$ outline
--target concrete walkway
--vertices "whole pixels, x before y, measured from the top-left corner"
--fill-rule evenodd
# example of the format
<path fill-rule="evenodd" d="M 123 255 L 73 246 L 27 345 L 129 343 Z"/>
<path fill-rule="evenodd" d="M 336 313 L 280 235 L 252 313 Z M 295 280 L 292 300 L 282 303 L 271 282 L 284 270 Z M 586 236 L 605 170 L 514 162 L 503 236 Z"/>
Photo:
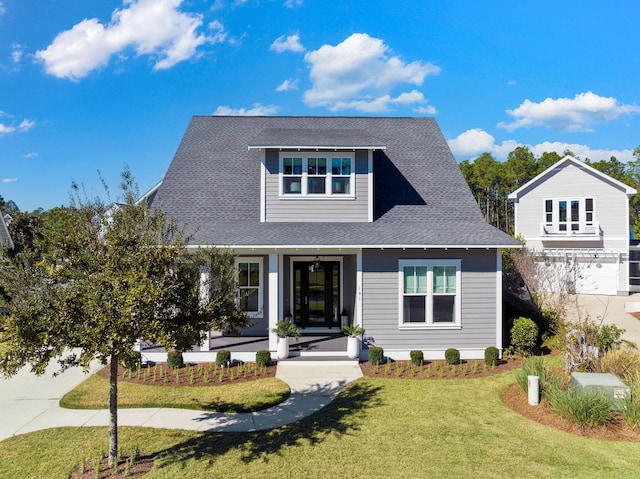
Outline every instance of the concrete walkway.
<path fill-rule="evenodd" d="M 254 431 L 274 428 L 300 420 L 330 403 L 344 386 L 362 375 L 358 365 L 327 365 L 297 363 L 279 365 L 276 376 L 288 384 L 292 393 L 286 401 L 274 407 L 253 413 L 228 414 L 168 408 L 118 409 L 118 426 L 132 426 L 227 432 Z M 0 440 L 11 436 L 49 428 L 64 426 L 108 426 L 108 410 L 72 410 L 59 407 L 57 402 L 64 394 L 86 378 L 81 371 L 71 370 L 53 379 L 49 371 L 42 377 L 36 377 L 24 370 L 11 380 L 0 380 Z"/>

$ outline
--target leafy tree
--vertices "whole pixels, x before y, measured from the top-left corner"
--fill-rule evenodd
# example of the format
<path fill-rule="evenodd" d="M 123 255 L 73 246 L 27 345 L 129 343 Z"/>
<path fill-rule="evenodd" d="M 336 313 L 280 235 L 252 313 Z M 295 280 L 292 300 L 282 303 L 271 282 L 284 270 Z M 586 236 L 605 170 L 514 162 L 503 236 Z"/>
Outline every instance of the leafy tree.
<path fill-rule="evenodd" d="M 14 214 L 19 213 L 20 210 L 16 203 L 13 200 L 5 201 L 1 194 L 0 196 L 0 214 L 4 215 L 9 214 L 13 216 Z"/>
<path fill-rule="evenodd" d="M 40 243 L 41 235 L 40 231 L 42 222 L 39 217 L 33 217 L 27 213 L 13 213 L 11 221 L 8 226 L 8 229 L 14 244 L 14 248 L 8 252 L 11 255 L 15 255 L 23 251 L 24 249 L 35 248 L 37 243 Z"/>
<path fill-rule="evenodd" d="M 33 373 L 42 374 L 50 360 L 57 359 L 61 372 L 72 366 L 87 368 L 93 359 L 110 364 L 109 421 L 109 463 L 113 464 L 118 448 L 117 421 L 117 366 L 131 360 L 133 347 L 138 339 L 158 342 L 168 349 L 185 350 L 204 339 L 205 331 L 213 329 L 226 331 L 248 326 L 248 317 L 237 309 L 235 300 L 234 257 L 230 251 L 207 247 L 189 252 L 186 247 L 190 239 L 176 223 L 166 217 L 161 208 L 150 208 L 146 203 L 136 204 L 137 193 L 129 172 L 125 169 L 122 186 L 123 198 L 117 206 L 110 206 L 97 199 L 81 199 L 77 191 L 71 206 L 58 209 L 45 218 L 44 236 L 36 241 L 36 247 L 28 247 L 12 257 L 2 256 L 0 271 L 0 285 L 6 293 L 0 302 L 10 313 L 0 318 L 0 342 L 5 343 L 0 358 L 0 370 L 6 377 L 15 374 L 21 367 L 29 365 Z M 205 271 L 209 271 L 211 280 L 203 281 Z"/>

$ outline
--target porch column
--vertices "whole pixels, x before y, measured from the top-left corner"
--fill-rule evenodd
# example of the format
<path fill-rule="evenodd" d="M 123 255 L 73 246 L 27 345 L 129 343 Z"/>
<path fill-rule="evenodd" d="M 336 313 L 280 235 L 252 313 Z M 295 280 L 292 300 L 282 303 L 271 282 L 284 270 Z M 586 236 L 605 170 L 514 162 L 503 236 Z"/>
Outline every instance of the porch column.
<path fill-rule="evenodd" d="M 362 311 L 363 301 L 363 295 L 362 286 L 363 282 L 362 259 L 362 249 L 359 249 L 356 254 L 356 298 L 355 305 L 354 324 L 362 326 L 363 324 L 363 315 Z"/>
<path fill-rule="evenodd" d="M 209 268 L 207 267 L 201 269 L 200 274 L 199 297 L 201 305 L 205 305 L 209 301 L 210 297 L 210 292 L 209 288 L 210 282 L 210 275 Z M 200 346 L 201 351 L 210 351 L 210 338 L 211 332 L 206 330 L 206 336 L 204 340 Z"/>
<path fill-rule="evenodd" d="M 279 283 L 279 256 L 277 253 L 273 253 L 269 255 L 269 259 L 268 294 L 268 313 L 269 335 L 269 350 L 274 352 L 277 348 L 277 335 L 270 330 L 275 327 L 276 323 L 279 319 Z"/>
<path fill-rule="evenodd" d="M 503 303 L 502 292 L 503 288 L 502 273 L 502 250 L 498 248 L 496 251 L 496 346 L 500 352 L 500 356 L 502 355 L 503 329 Z"/>

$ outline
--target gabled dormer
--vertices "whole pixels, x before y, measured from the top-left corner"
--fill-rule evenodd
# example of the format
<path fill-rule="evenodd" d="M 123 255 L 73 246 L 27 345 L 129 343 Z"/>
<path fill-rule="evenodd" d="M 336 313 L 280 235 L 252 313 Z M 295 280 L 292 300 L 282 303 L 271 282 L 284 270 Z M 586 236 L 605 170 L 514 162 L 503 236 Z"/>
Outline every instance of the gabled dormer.
<path fill-rule="evenodd" d="M 260 218 L 262 222 L 372 222 L 374 217 L 373 178 L 373 151 L 386 149 L 386 144 L 363 130 L 353 129 L 296 129 L 273 128 L 261 130 L 248 146 L 249 150 L 261 150 L 261 187 Z"/>

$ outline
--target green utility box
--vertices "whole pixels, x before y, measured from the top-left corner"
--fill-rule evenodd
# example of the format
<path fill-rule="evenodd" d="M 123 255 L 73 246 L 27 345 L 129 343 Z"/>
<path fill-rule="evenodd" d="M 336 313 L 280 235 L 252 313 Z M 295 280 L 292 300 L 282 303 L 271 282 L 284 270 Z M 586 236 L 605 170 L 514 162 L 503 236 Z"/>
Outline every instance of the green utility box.
<path fill-rule="evenodd" d="M 609 373 L 590 373 L 572 372 L 571 377 L 572 387 L 577 390 L 581 390 L 588 394 L 595 394 L 600 393 L 605 395 L 610 398 L 613 410 L 620 410 L 622 401 L 631 394 L 630 388 L 620 381 L 620 379 L 614 375 Z"/>

